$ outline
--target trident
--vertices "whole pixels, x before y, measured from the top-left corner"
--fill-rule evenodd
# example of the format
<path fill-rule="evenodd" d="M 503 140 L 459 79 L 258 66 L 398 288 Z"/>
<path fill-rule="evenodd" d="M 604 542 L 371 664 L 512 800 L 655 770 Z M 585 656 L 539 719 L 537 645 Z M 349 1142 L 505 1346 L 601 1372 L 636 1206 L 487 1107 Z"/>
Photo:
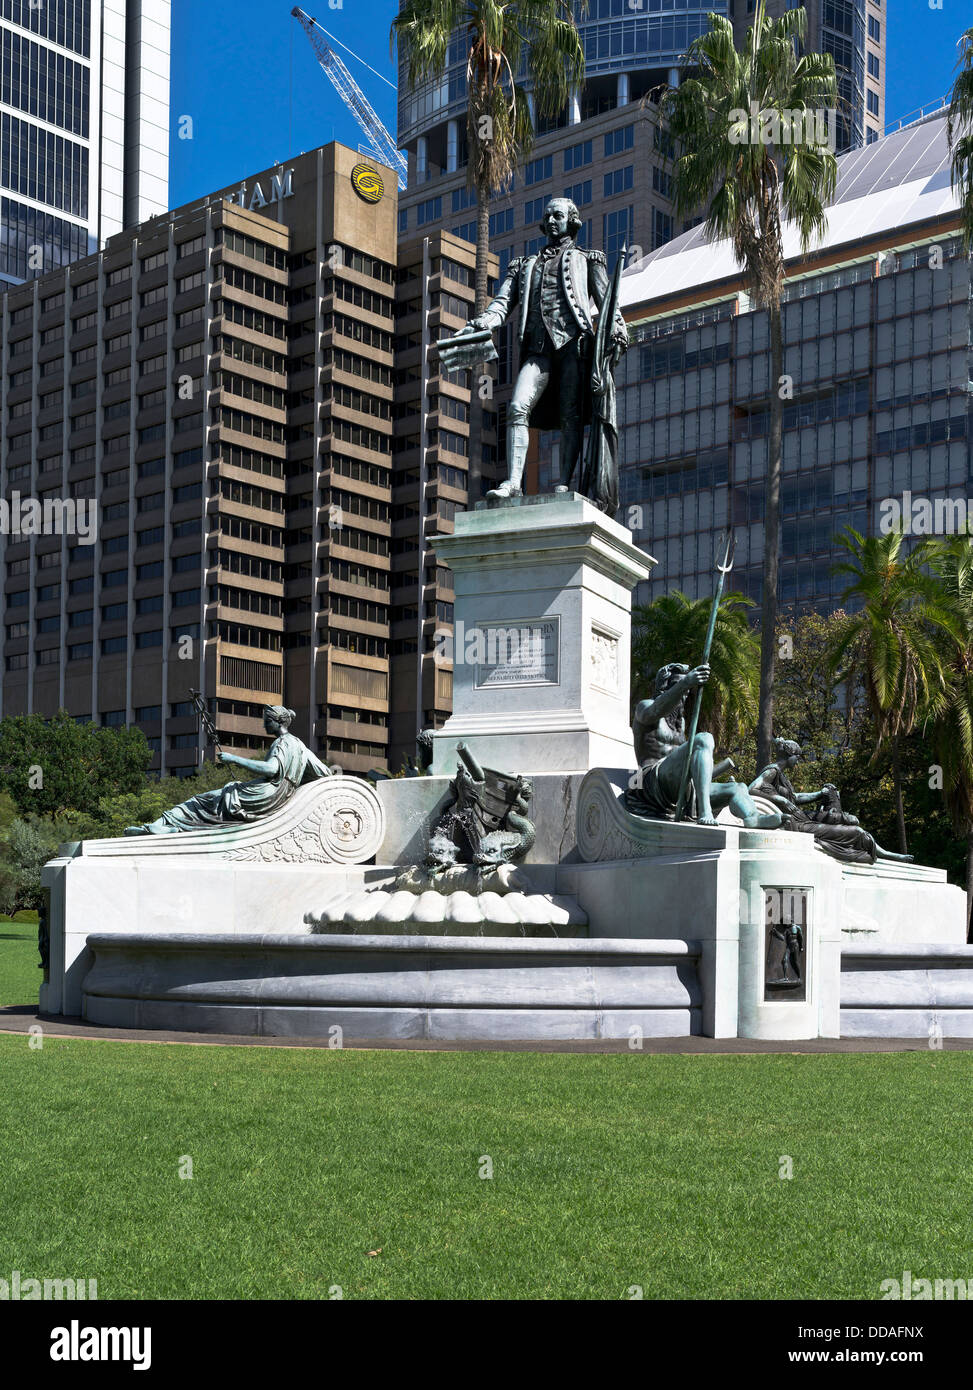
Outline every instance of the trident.
<path fill-rule="evenodd" d="M 700 665 L 706 664 L 709 659 L 718 611 L 726 576 L 732 570 L 735 547 L 735 536 L 731 530 L 721 535 L 722 564 L 718 558 L 715 568 L 719 573 Z M 678 822 L 682 817 L 687 794 L 694 740 L 696 735 L 703 692 L 700 686 L 694 707 L 687 742 L 688 750 L 682 772 L 674 819 Z"/>

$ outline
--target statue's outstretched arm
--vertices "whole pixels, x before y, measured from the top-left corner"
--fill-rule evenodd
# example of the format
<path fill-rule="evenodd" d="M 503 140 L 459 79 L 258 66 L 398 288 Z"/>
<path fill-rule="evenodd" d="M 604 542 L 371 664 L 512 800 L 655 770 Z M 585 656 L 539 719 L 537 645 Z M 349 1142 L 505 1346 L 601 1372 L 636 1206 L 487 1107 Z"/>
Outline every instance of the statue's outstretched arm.
<path fill-rule="evenodd" d="M 510 263 L 507 273 L 495 297 L 486 308 L 469 321 L 468 327 L 494 329 L 505 323 L 519 299 L 519 274 L 522 263 L 522 257 Z"/>
<path fill-rule="evenodd" d="M 268 760 L 260 760 L 250 759 L 224 751 L 221 758 L 222 763 L 231 763 L 251 772 L 266 776 L 271 776 L 280 771 L 280 765 L 276 759 Z"/>

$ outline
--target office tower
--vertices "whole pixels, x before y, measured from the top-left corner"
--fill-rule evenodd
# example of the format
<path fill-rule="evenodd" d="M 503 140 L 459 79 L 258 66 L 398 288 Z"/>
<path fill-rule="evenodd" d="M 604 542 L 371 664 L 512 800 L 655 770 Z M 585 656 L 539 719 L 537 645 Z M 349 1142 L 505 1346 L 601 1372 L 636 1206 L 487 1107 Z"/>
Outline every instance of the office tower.
<path fill-rule="evenodd" d="M 63 266 L 99 248 L 119 231 L 166 209 L 168 197 L 170 2 L 161 0 L 0 0 L 0 284 L 19 283 Z"/>
<path fill-rule="evenodd" d="M 793 381 L 793 397 L 784 405 L 780 595 L 785 610 L 809 606 L 824 614 L 839 606 L 844 580 L 831 572 L 839 554 L 833 537 L 848 523 L 864 534 L 877 534 L 905 493 L 935 501 L 932 519 L 966 517 L 966 499 L 973 495 L 973 454 L 971 264 L 962 251 L 957 197 L 951 191 L 944 114 L 939 114 L 839 158 L 839 180 L 826 239 L 804 256 L 792 230 L 785 233 L 786 281 L 784 312 L 785 371 Z M 728 244 L 709 245 L 697 228 L 649 257 L 622 278 L 622 302 L 634 342 L 617 374 L 622 459 L 620 519 L 633 526 L 637 540 L 660 562 L 637 596 L 642 602 L 675 587 L 694 597 L 711 593 L 716 539 L 729 524 L 738 537 L 732 584 L 760 603 L 769 383 L 768 319 L 753 306 Z"/>
<path fill-rule="evenodd" d="M 396 769 L 415 752 L 416 729 L 442 726 L 452 709 L 452 663 L 449 649 L 436 636 L 452 630 L 454 593 L 451 569 L 436 562 L 434 535 L 452 532 L 455 512 L 469 507 L 471 372 L 442 372 L 434 344 L 458 332 L 474 312 L 475 249 L 466 241 L 442 232 L 399 242 L 399 281 L 396 295 L 395 424 L 392 507 L 392 706 L 390 716 L 391 765 Z M 495 435 L 485 431 L 481 445 L 491 458 L 496 456 Z"/>
<path fill-rule="evenodd" d="M 226 746 L 255 750 L 263 745 L 261 705 L 283 701 L 297 712 L 294 730 L 332 763 L 357 773 L 387 766 L 390 699 L 390 575 L 417 602 L 415 522 L 392 541 L 393 466 L 410 474 L 420 458 L 412 440 L 427 440 L 434 466 L 422 486 L 431 528 L 461 491 L 464 385 L 437 383 L 434 418 L 420 389 L 423 334 L 437 336 L 464 322 L 474 249 L 446 238 L 420 243 L 397 289 L 395 177 L 333 143 L 115 236 L 103 251 L 5 293 L 0 298 L 4 536 L 2 713 L 67 711 L 79 719 L 140 724 L 153 746 L 156 769 L 183 774 L 195 769 L 201 744 L 189 690 L 204 690 Z M 401 452 L 393 457 L 394 369 L 402 352 L 402 401 L 411 423 Z M 83 535 L 73 512 L 81 502 L 95 507 L 96 534 Z M 424 256 L 436 302 L 422 300 L 416 276 Z M 419 481 L 403 483 L 401 507 L 417 505 Z M 417 645 L 419 621 L 400 617 L 398 629 Z M 415 723 L 402 733 L 402 750 L 414 751 Z M 439 603 L 435 575 L 422 602 Z M 29 520 L 33 500 L 47 524 Z"/>
<path fill-rule="evenodd" d="M 805 48 L 833 55 L 838 79 L 838 105 L 836 125 L 836 148 L 841 152 L 878 139 L 884 130 L 886 27 L 885 0 L 803 0 L 808 19 Z M 755 0 L 737 0 L 733 13 L 736 42 L 740 45 L 755 11 Z M 791 0 L 768 0 L 768 13 L 774 16 L 795 7 Z"/>

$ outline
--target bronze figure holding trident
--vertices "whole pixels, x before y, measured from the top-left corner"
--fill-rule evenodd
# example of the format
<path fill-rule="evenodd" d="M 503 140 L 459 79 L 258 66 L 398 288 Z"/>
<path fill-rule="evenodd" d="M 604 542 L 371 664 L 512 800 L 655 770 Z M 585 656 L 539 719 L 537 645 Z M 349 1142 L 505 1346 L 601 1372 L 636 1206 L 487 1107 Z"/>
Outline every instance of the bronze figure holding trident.
<path fill-rule="evenodd" d="M 692 669 L 680 663 L 668 663 L 657 672 L 655 698 L 638 703 L 632 724 L 639 769 L 635 785 L 626 792 L 626 808 L 634 814 L 653 818 L 680 820 L 686 811 L 700 824 L 716 825 L 715 812 L 725 806 L 748 828 L 771 829 L 781 826 L 781 813 L 760 814 L 744 783 L 715 781 L 713 776 L 734 766 L 728 760 L 714 768 L 714 741 L 711 734 L 697 731 L 702 688 L 710 677 L 709 655 L 726 574 L 732 569 L 732 543 L 728 538 L 721 561 L 716 562 L 719 577 L 700 665 Z M 693 691 L 698 691 L 687 737 L 685 726 L 685 701 Z"/>

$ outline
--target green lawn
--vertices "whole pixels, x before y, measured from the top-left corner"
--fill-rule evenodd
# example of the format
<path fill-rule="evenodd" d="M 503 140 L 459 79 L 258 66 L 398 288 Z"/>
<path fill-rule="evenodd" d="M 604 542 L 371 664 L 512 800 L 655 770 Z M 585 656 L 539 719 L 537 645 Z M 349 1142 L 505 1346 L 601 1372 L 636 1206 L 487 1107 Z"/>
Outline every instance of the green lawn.
<path fill-rule="evenodd" d="M 42 979 L 37 948 L 37 913 L 18 912 L 13 919 L 0 913 L 0 1007 L 23 1004 L 37 1004 L 39 987 Z"/>
<path fill-rule="evenodd" d="M 336 1284 L 347 1298 L 624 1298 L 634 1285 L 648 1298 L 876 1298 L 886 1277 L 973 1277 L 973 1147 L 968 1124 L 973 1054 L 934 1052 L 858 1055 L 691 1056 L 371 1052 L 175 1046 L 49 1039 L 32 1051 L 26 1037 L 0 1036 L 0 1277 L 96 1277 L 102 1298 L 325 1298 Z M 793 1180 L 778 1177 L 782 1154 L 793 1158 Z M 194 1161 L 191 1181 L 177 1175 L 184 1154 Z M 493 1178 L 478 1176 L 484 1154 L 493 1160 Z"/>

